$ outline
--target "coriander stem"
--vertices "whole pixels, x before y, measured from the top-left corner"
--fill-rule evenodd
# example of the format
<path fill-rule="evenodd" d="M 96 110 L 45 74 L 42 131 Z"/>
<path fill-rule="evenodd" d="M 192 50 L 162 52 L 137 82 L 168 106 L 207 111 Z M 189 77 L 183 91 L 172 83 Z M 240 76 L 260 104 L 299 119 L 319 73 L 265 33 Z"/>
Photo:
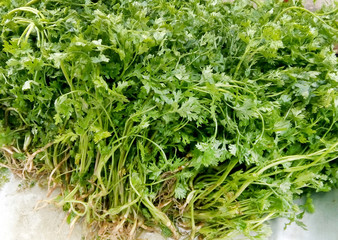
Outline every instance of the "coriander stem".
<path fill-rule="evenodd" d="M 40 1 L 41 0 L 31 0 L 31 1 L 25 4 L 25 6 L 29 6 L 34 4 Z"/>
<path fill-rule="evenodd" d="M 280 13 L 277 16 L 274 20 L 273 22 L 275 22 L 286 12 L 290 10 L 298 10 L 303 11 L 311 15 L 316 18 L 325 25 L 326 25 L 335 31 L 338 31 L 338 29 L 335 28 L 331 26 L 327 23 L 314 13 L 304 8 L 295 6 L 290 7 L 285 9 Z"/>

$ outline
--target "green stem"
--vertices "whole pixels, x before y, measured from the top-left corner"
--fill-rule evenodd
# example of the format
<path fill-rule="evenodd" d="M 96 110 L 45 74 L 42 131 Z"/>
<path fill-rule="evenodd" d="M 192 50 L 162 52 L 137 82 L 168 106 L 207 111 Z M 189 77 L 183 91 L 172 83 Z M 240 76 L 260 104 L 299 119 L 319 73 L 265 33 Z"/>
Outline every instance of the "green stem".
<path fill-rule="evenodd" d="M 257 179 L 257 174 L 252 174 L 252 177 L 244 182 L 240 188 L 239 189 L 234 196 L 229 199 L 228 203 L 230 203 L 237 199 L 249 185 Z"/>
<path fill-rule="evenodd" d="M 40 2 L 40 0 L 32 0 L 26 4 L 25 5 L 26 7 L 34 4 Z"/>
<path fill-rule="evenodd" d="M 140 195 L 143 204 L 147 207 L 149 211 L 153 216 L 156 220 L 158 220 L 163 224 L 169 228 L 173 234 L 174 239 L 178 240 L 179 238 L 179 234 L 171 221 L 165 213 L 164 213 L 154 206 L 154 204 L 150 201 L 148 197 L 144 195 L 141 195 L 138 190 L 137 190 L 133 184 L 130 175 L 129 180 L 130 184 L 132 188 L 139 197 Z"/>
<path fill-rule="evenodd" d="M 245 51 L 240 60 L 240 61 L 237 66 L 235 71 L 234 76 L 233 78 L 236 79 L 239 69 L 241 66 L 246 56 L 249 52 L 251 50 L 251 46 L 249 43 L 246 47 Z"/>
<path fill-rule="evenodd" d="M 325 25 L 326 25 L 335 31 L 338 31 L 338 29 L 335 29 L 335 28 L 331 26 L 327 23 L 314 13 L 304 8 L 295 6 L 293 6 L 288 8 L 287 8 L 282 11 L 282 12 L 278 14 L 276 18 L 275 18 L 273 22 L 275 22 L 286 12 L 290 10 L 299 10 L 307 13 L 311 15 L 316 18 Z"/>
<path fill-rule="evenodd" d="M 227 177 L 232 169 L 233 169 L 238 162 L 239 160 L 238 159 L 230 161 L 229 165 L 228 165 L 226 170 L 223 174 L 217 181 L 214 185 L 210 186 L 207 190 L 203 191 L 199 196 L 197 196 L 195 200 L 199 199 L 203 199 L 204 197 L 208 195 L 224 182 Z"/>
<path fill-rule="evenodd" d="M 73 86 L 72 81 L 69 76 L 67 71 L 64 65 L 63 61 L 61 61 L 60 64 L 61 69 L 65 77 L 67 82 L 70 87 L 72 93 L 71 94 L 73 97 L 73 93 L 75 90 Z"/>
<path fill-rule="evenodd" d="M 16 108 L 10 107 L 8 108 L 6 108 L 5 113 L 5 127 L 7 124 L 8 112 L 11 111 L 12 111 L 16 112 L 19 116 L 21 120 L 22 120 L 25 125 L 29 125 L 28 124 L 25 120 L 21 114 Z"/>
<path fill-rule="evenodd" d="M 191 202 L 190 212 L 191 216 L 191 227 L 190 240 L 194 240 L 196 232 L 196 229 L 194 215 L 194 199 L 192 199 Z"/>

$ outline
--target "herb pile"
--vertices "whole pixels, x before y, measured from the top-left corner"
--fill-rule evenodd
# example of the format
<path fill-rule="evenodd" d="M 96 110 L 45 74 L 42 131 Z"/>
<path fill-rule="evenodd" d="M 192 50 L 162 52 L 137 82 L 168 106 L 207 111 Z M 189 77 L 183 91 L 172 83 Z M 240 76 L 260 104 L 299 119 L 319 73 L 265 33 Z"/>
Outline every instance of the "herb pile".
<path fill-rule="evenodd" d="M 301 210 L 293 201 L 300 196 L 316 191 L 329 191 L 337 186 L 338 170 L 337 154 L 338 150 L 338 62 L 332 46 L 338 42 L 338 22 L 337 9 L 328 8 L 315 13 L 305 10 L 300 3 L 236 1 L 232 4 L 215 0 L 164 1 L 160 0 L 137 1 L 41 0 L 3 0 L 0 4 L 1 37 L 0 42 L 0 144 L 2 156 L 2 164 L 25 177 L 42 178 L 47 180 L 50 191 L 61 185 L 62 193 L 55 201 L 69 213 L 69 221 L 75 222 L 83 217 L 97 234 L 104 238 L 134 238 L 141 229 L 161 228 L 163 235 L 178 238 L 182 229 L 188 229 L 192 240 L 196 235 L 204 239 L 229 239 L 241 235 L 256 239 L 269 236 L 269 229 L 264 223 L 271 218 L 286 217 L 300 224 Z M 303 208 L 312 211 L 311 200 Z"/>

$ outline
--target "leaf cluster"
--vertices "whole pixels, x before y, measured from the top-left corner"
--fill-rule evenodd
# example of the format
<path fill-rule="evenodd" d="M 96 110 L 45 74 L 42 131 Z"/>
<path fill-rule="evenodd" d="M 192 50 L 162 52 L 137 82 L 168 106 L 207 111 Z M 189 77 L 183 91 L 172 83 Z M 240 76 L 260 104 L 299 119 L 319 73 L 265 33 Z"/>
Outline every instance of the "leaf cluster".
<path fill-rule="evenodd" d="M 263 223 L 272 218 L 283 216 L 298 222 L 299 207 L 292 201 L 303 194 L 314 191 L 329 191 L 337 186 L 338 174 L 337 157 L 338 63 L 333 47 L 338 41 L 338 27 L 336 9 L 324 9 L 316 13 L 309 12 L 298 2 L 294 4 L 281 1 L 267 1 L 253 4 L 249 1 L 237 1 L 230 3 L 214 0 L 164 1 L 160 0 L 138 1 L 125 0 L 101 1 L 78 0 L 8 1 L 0 3 L 1 36 L 0 41 L 0 147 L 7 164 L 28 174 L 47 174 L 50 189 L 53 184 L 60 184 L 64 190 L 57 203 L 71 212 L 69 220 L 85 217 L 90 224 L 106 222 L 100 232 L 102 237 L 128 235 L 131 239 L 142 226 L 160 226 L 175 238 L 180 237 L 176 226 L 191 229 L 191 239 L 198 234 L 206 239 L 231 238 L 244 233 L 248 238 L 261 239 L 270 233 Z M 108 234 L 104 230 L 109 224 L 111 230 Z"/>

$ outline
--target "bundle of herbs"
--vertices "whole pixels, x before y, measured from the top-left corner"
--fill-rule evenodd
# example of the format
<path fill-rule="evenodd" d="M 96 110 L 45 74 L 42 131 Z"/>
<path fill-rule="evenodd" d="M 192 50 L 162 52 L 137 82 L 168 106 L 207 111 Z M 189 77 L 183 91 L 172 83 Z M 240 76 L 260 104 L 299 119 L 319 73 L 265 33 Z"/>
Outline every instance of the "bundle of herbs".
<path fill-rule="evenodd" d="M 191 240 L 198 236 L 204 239 L 229 239 L 241 235 L 254 239 L 264 238 L 270 233 L 265 221 L 278 217 L 286 217 L 301 224 L 302 209 L 293 201 L 298 197 L 316 191 L 329 191 L 337 186 L 338 174 L 338 126 L 337 122 L 338 100 L 338 62 L 334 52 L 334 43 L 338 42 L 338 22 L 337 9 L 329 8 L 313 13 L 303 8 L 300 2 L 267 1 L 263 2 L 236 1 L 232 3 L 214 0 L 165 1 L 161 0 L 136 1 L 132 0 L 91 1 L 87 0 L 14 0 L 3 0 L 0 4 L 1 35 L 0 44 L 0 144 L 2 156 L 1 165 L 24 177 L 46 179 L 50 191 L 59 186 L 62 192 L 55 202 L 67 210 L 72 224 L 83 217 L 101 238 L 133 238 L 143 229 L 161 228 L 163 234 L 178 239 L 182 229 L 188 229 Z M 312 211 L 311 200 L 304 209 Z"/>

